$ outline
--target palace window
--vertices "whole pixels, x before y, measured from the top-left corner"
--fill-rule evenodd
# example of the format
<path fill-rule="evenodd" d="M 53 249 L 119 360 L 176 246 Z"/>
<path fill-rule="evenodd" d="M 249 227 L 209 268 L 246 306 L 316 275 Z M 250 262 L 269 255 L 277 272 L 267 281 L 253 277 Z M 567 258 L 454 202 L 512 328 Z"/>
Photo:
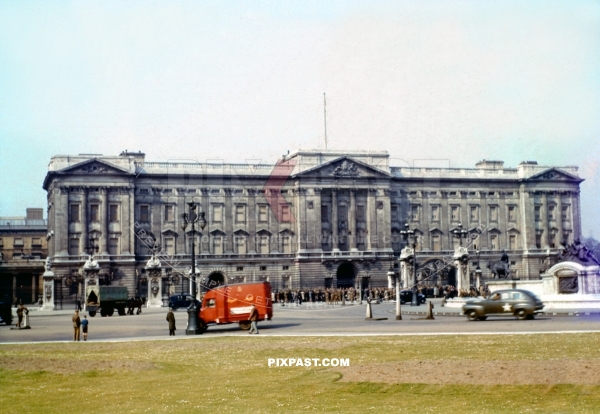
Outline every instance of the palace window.
<path fill-rule="evenodd" d="M 439 206 L 433 205 L 435 206 L 431 206 L 431 220 L 434 221 L 439 221 Z"/>
<path fill-rule="evenodd" d="M 71 204 L 70 209 L 70 222 L 79 222 L 80 220 L 80 208 L 79 204 Z"/>
<path fill-rule="evenodd" d="M 93 222 L 98 222 L 100 221 L 99 212 L 99 205 L 97 204 L 91 204 L 90 207 L 90 221 Z"/>
<path fill-rule="evenodd" d="M 498 250 L 498 235 L 496 234 L 490 234 L 490 249 L 493 250 Z"/>
<path fill-rule="evenodd" d="M 260 271 L 266 271 L 267 269 L 267 267 L 265 266 L 260 266 Z"/>
<path fill-rule="evenodd" d="M 222 206 L 220 205 L 214 205 L 212 206 L 213 214 L 212 221 L 218 223 L 222 222 Z"/>
<path fill-rule="evenodd" d="M 143 223 L 147 223 L 150 221 L 149 206 L 147 205 L 141 205 L 140 208 L 140 222 Z"/>
<path fill-rule="evenodd" d="M 284 222 L 290 222 L 291 220 L 290 210 L 289 205 L 281 205 L 281 221 Z"/>
<path fill-rule="evenodd" d="M 37 247 L 41 246 L 41 238 L 32 238 L 32 247 Z"/>
<path fill-rule="evenodd" d="M 237 235 L 239 236 L 235 236 L 236 253 L 240 254 L 245 254 L 247 253 L 246 242 L 246 237 L 241 235 Z"/>
<path fill-rule="evenodd" d="M 13 241 L 13 246 L 16 247 L 22 247 L 24 244 L 23 238 L 14 238 Z"/>
<path fill-rule="evenodd" d="M 411 208 L 411 220 L 414 221 L 419 221 L 419 209 L 420 211 L 419 205 L 412 205 Z"/>
<path fill-rule="evenodd" d="M 512 234 L 510 235 L 509 236 L 509 250 L 516 250 L 517 248 L 517 240 L 516 235 Z"/>
<path fill-rule="evenodd" d="M 451 218 L 452 222 L 459 222 L 460 220 L 460 206 L 456 205 L 452 205 L 454 206 L 451 206 Z"/>
<path fill-rule="evenodd" d="M 236 205 L 236 223 L 245 223 L 245 205 Z"/>
<path fill-rule="evenodd" d="M 236 271 L 243 271 L 244 267 L 243 269 L 243 266 L 238 266 L 237 268 L 236 266 Z"/>
<path fill-rule="evenodd" d="M 164 221 L 167 222 L 173 222 L 174 220 L 174 206 L 172 205 L 165 205 L 164 208 Z"/>
<path fill-rule="evenodd" d="M 259 205 L 258 208 L 258 221 L 261 222 L 267 222 L 268 218 L 268 214 L 267 206 L 265 205 Z"/>
<path fill-rule="evenodd" d="M 220 236 L 214 236 L 213 239 L 213 254 L 218 255 L 222 255 L 223 253 L 222 237 Z"/>
<path fill-rule="evenodd" d="M 269 252 L 269 236 L 264 235 L 259 237 L 259 253 L 262 254 L 268 254 Z"/>
<path fill-rule="evenodd" d="M 498 220 L 498 207 L 496 206 L 490 206 L 490 221 L 493 222 L 497 222 Z"/>
<path fill-rule="evenodd" d="M 516 206 L 508 206 L 508 221 L 512 221 L 512 222 L 516 221 Z"/>
<path fill-rule="evenodd" d="M 541 233 L 536 233 L 535 240 L 536 248 L 541 248 L 541 237 L 542 237 Z"/>
<path fill-rule="evenodd" d="M 432 250 L 435 251 L 441 251 L 441 247 L 440 236 L 439 234 L 433 234 L 431 238 L 432 246 Z"/>
<path fill-rule="evenodd" d="M 79 238 L 70 238 L 69 241 L 69 255 L 73 256 L 77 256 L 80 255 L 79 242 Z"/>
<path fill-rule="evenodd" d="M 549 235 L 549 242 L 550 248 L 556 248 L 557 246 L 557 235 L 555 231 L 551 231 Z"/>
<path fill-rule="evenodd" d="M 175 253 L 175 241 L 174 237 L 165 237 L 164 240 L 164 252 L 169 255 L 174 255 Z"/>
<path fill-rule="evenodd" d="M 291 253 L 291 246 L 290 237 L 288 236 L 283 236 L 281 240 L 282 240 L 282 252 L 287 254 Z"/>
<path fill-rule="evenodd" d="M 470 221 L 473 222 L 478 222 L 479 218 L 479 207 L 477 206 L 470 206 Z"/>
<path fill-rule="evenodd" d="M 118 207 L 120 207 L 116 204 L 113 204 L 109 205 L 109 221 L 112 222 L 118 222 L 119 220 L 119 211 Z"/>
<path fill-rule="evenodd" d="M 534 217 L 536 222 L 542 221 L 541 220 L 541 206 L 535 206 L 534 211 Z"/>
<path fill-rule="evenodd" d="M 116 237 L 110 237 L 109 240 L 109 254 L 112 255 L 118 255 L 119 253 L 119 239 Z"/>

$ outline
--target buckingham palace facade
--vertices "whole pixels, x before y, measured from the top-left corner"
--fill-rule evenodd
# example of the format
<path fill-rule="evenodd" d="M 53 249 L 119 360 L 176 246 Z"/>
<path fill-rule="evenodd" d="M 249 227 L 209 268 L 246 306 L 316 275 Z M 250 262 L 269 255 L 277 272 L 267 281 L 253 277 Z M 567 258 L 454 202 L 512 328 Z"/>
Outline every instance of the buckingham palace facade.
<path fill-rule="evenodd" d="M 53 156 L 43 185 L 48 197 L 48 247 L 57 290 L 66 300 L 81 294 L 77 275 L 91 252 L 99 263 L 101 283 L 127 286 L 132 296 L 147 296 L 146 263 L 154 252 L 161 261 L 163 293 L 188 292 L 192 240 L 195 246 L 196 266 L 202 276 L 220 284 L 266 280 L 275 288 L 387 286 L 389 270 L 398 271 L 398 255 L 406 243 L 401 234 L 406 225 L 418 235 L 416 253 L 420 279 L 425 283 L 452 284 L 445 259 L 451 257 L 457 242 L 455 229 L 463 229 L 473 265 L 481 263 L 484 279 L 491 276 L 486 264 L 499 259 L 503 249 L 510 258 L 512 277 L 535 280 L 556 261 L 561 245 L 580 238 L 580 182 L 577 167 L 547 167 L 528 160 L 513 168 L 506 168 L 501 161 L 481 161 L 473 168 L 423 168 L 391 166 L 387 151 L 298 150 L 270 164 L 230 164 L 219 162 L 147 162 L 144 154 L 126 151 L 117 156 L 90 154 Z M 181 217 L 193 201 L 205 214 L 207 225 L 202 229 L 181 226 Z"/>

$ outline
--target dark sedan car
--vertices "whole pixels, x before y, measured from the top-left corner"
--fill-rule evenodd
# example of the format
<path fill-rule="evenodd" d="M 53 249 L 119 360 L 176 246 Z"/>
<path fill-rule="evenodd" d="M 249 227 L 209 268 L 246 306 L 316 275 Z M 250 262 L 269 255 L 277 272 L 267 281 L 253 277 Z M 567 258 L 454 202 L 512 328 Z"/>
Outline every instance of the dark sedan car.
<path fill-rule="evenodd" d="M 515 315 L 519 320 L 529 319 L 533 319 L 534 315 L 542 311 L 544 305 L 539 298 L 529 291 L 520 289 L 497 290 L 486 298 L 480 299 L 468 300 L 462 308 L 463 312 L 471 321 L 478 320 L 485 320 L 489 314 L 504 315 Z"/>
<path fill-rule="evenodd" d="M 169 307 L 173 309 L 173 310 L 177 310 L 179 308 L 188 308 L 192 302 L 193 298 L 190 294 L 176 294 L 178 295 L 174 295 L 169 298 Z"/>
<path fill-rule="evenodd" d="M 400 292 L 401 304 L 410 303 L 412 302 L 412 298 L 413 292 L 412 290 L 403 290 Z M 418 305 L 426 303 L 426 299 L 424 295 L 418 293 Z"/>

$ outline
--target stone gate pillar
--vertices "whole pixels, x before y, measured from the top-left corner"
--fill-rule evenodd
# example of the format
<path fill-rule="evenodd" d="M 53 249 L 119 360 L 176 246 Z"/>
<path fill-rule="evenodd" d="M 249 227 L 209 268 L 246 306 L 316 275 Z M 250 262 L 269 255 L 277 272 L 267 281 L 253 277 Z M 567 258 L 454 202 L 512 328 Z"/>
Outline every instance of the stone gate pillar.
<path fill-rule="evenodd" d="M 147 306 L 148 308 L 161 307 L 163 306 L 162 295 L 162 272 L 160 260 L 159 260 L 154 253 L 147 263 L 145 268 L 148 275 L 148 297 Z"/>
<path fill-rule="evenodd" d="M 415 259 L 414 254 L 414 250 L 408 246 L 401 250 L 400 261 L 400 274 L 402 287 L 405 289 L 410 289 L 416 285 L 416 276 L 413 271 L 413 262 Z"/>
<path fill-rule="evenodd" d="M 453 260 L 456 271 L 456 278 L 457 284 L 456 289 L 460 292 L 461 289 L 469 290 L 470 286 L 469 274 L 469 258 L 468 249 L 462 246 L 458 246 L 455 251 L 453 256 Z"/>

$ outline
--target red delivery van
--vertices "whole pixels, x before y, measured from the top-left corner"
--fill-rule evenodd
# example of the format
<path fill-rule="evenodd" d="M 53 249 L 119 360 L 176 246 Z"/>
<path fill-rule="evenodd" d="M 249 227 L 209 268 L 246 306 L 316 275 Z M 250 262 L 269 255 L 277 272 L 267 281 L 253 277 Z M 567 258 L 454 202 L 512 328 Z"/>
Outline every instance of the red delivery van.
<path fill-rule="evenodd" d="M 199 326 L 202 331 L 206 331 L 208 324 L 220 324 L 239 323 L 240 328 L 247 331 L 250 327 L 249 316 L 252 304 L 256 306 L 259 316 L 258 320 L 271 320 L 273 311 L 271 299 L 271 288 L 269 282 L 254 282 L 252 283 L 243 283 L 226 285 L 211 289 L 204 295 L 199 312 Z"/>

